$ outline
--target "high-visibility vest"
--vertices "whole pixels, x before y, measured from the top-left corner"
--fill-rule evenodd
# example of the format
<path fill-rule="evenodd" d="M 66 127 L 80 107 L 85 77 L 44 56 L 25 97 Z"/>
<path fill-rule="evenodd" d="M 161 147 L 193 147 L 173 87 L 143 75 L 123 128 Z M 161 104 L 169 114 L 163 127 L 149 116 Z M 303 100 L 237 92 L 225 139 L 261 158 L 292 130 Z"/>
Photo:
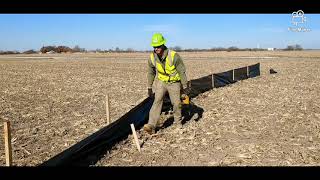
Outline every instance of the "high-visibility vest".
<path fill-rule="evenodd" d="M 156 67 L 157 71 L 156 75 L 158 78 L 160 80 L 167 83 L 170 82 L 176 82 L 181 80 L 179 73 L 177 73 L 176 67 L 175 67 L 173 62 L 176 52 L 171 50 L 168 50 L 168 54 L 165 60 L 165 69 L 162 64 L 156 60 L 156 55 L 155 53 L 151 53 L 150 56 L 151 63 Z"/>

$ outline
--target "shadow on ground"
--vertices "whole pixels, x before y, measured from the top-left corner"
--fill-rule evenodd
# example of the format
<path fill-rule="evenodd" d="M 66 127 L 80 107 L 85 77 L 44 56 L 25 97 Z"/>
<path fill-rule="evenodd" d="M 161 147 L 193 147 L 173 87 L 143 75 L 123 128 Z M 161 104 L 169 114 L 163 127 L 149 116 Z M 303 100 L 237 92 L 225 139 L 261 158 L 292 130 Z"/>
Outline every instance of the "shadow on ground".
<path fill-rule="evenodd" d="M 203 108 L 202 108 L 198 106 L 193 103 L 190 103 L 192 104 L 182 106 L 182 125 L 186 124 L 187 122 L 191 120 L 198 121 L 201 119 L 204 111 Z M 168 127 L 174 124 L 174 118 L 172 112 L 171 114 L 171 110 L 167 111 L 165 111 L 164 114 L 169 118 L 162 120 L 165 122 L 160 122 L 158 126 L 160 126 L 160 129 L 163 129 Z"/>

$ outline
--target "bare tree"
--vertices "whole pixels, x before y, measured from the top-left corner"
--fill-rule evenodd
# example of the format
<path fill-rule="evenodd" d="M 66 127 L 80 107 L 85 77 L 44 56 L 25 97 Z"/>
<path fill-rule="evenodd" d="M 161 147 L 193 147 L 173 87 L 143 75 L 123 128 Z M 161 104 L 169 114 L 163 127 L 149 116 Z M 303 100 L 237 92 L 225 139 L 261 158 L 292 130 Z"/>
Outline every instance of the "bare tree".
<path fill-rule="evenodd" d="M 116 46 L 115 51 L 118 52 L 122 51 L 118 46 L 117 48 Z"/>
<path fill-rule="evenodd" d="M 172 48 L 174 51 L 181 51 L 183 49 L 179 46 L 176 46 Z"/>
<path fill-rule="evenodd" d="M 129 52 L 133 52 L 136 51 L 132 48 L 127 48 L 126 51 Z"/>
<path fill-rule="evenodd" d="M 228 48 L 227 51 L 238 51 L 239 49 L 239 48 L 235 46 L 232 46 Z"/>
<path fill-rule="evenodd" d="M 36 54 L 37 52 L 32 49 L 30 50 L 24 51 L 23 54 Z"/>
<path fill-rule="evenodd" d="M 87 50 L 85 48 L 81 48 L 79 47 L 81 46 L 77 45 L 71 50 L 74 52 L 84 52 Z"/>
<path fill-rule="evenodd" d="M 73 52 L 81 52 L 81 50 L 79 46 L 77 45 L 73 48 Z"/>

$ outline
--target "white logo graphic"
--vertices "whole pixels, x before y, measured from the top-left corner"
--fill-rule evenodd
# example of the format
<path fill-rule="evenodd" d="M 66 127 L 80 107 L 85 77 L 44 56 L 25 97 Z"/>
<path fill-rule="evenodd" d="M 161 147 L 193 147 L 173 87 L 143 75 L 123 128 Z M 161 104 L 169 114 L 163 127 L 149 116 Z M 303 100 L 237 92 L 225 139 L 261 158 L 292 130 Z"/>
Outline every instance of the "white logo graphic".
<path fill-rule="evenodd" d="M 294 32 L 307 32 L 311 31 L 311 29 L 304 27 L 301 25 L 305 25 L 307 20 L 307 18 L 305 16 L 304 12 L 301 10 L 296 11 L 298 12 L 293 12 L 292 15 L 291 23 L 296 27 L 288 27 L 288 30 Z"/>
<path fill-rule="evenodd" d="M 296 27 L 300 22 L 302 24 L 306 22 L 306 16 L 305 18 L 304 13 L 302 10 L 298 10 L 300 11 L 294 12 L 292 14 L 292 25 L 293 23 Z"/>

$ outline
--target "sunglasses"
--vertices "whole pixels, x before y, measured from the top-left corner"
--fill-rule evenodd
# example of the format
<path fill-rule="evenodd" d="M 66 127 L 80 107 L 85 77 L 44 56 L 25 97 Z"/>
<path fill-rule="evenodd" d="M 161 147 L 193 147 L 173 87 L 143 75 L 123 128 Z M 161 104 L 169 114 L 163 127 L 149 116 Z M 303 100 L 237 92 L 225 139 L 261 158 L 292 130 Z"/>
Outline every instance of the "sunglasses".
<path fill-rule="evenodd" d="M 161 46 L 163 45 L 159 46 L 153 47 L 155 49 L 163 47 Z"/>

